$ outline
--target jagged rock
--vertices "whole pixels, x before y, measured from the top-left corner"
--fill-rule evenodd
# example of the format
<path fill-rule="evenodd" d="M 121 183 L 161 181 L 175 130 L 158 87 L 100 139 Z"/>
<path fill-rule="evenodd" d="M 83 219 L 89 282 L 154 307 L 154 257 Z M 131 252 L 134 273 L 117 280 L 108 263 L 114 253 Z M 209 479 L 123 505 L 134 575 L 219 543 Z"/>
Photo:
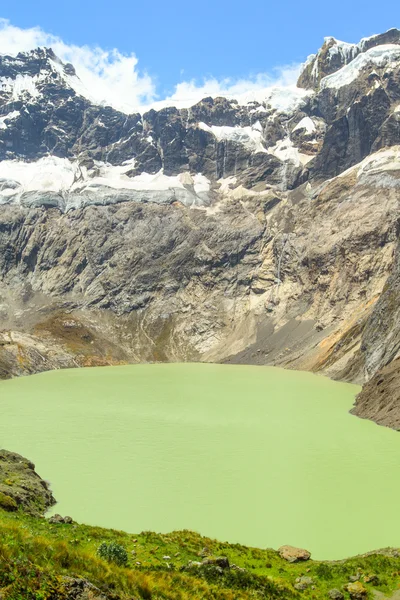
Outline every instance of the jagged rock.
<path fill-rule="evenodd" d="M 289 545 L 286 545 L 279 548 L 278 552 L 281 558 L 291 563 L 309 560 L 311 556 L 310 552 L 304 549 L 297 548 Z"/>

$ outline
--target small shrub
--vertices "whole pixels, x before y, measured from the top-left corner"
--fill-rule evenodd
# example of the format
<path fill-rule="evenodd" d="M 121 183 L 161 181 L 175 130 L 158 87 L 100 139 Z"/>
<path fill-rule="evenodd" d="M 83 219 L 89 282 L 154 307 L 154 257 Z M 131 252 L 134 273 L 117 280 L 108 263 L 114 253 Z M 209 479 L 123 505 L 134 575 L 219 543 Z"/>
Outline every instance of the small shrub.
<path fill-rule="evenodd" d="M 18 507 L 18 506 L 15 500 L 9 496 L 1 492 L 0 493 L 0 508 L 2 508 L 7 511 L 16 511 Z"/>
<path fill-rule="evenodd" d="M 331 570 L 328 564 L 324 563 L 320 563 L 316 566 L 315 570 L 315 574 L 321 579 L 325 580 L 329 580 L 333 579 L 333 575 Z"/>
<path fill-rule="evenodd" d="M 126 549 L 121 545 L 114 542 L 106 543 L 108 542 L 104 542 L 98 547 L 97 552 L 98 556 L 108 561 L 109 562 L 113 562 L 120 566 L 125 566 L 128 561 L 128 555 Z"/>

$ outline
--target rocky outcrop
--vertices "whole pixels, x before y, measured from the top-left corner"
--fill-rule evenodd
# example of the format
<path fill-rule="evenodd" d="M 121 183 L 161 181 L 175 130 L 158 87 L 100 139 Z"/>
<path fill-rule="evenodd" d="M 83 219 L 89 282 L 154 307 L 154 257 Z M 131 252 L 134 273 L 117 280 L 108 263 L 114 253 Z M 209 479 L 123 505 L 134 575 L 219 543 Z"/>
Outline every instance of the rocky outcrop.
<path fill-rule="evenodd" d="M 63 576 L 61 579 L 61 583 L 63 590 L 63 596 L 68 600 L 109 600 L 109 596 L 107 596 L 91 583 L 85 579 L 73 577 Z"/>
<path fill-rule="evenodd" d="M 55 500 L 49 488 L 48 483 L 41 478 L 35 471 L 35 465 L 28 460 L 17 454 L 4 450 L 0 450 L 0 509 L 7 510 L 15 510 L 19 508 L 26 512 L 35 516 L 43 515 L 48 508 L 55 504 Z"/>
<path fill-rule="evenodd" d="M 365 384 L 361 393 L 357 396 L 355 405 L 351 412 L 360 417 L 370 419 L 380 424 L 400 431 L 400 358 L 397 358 L 381 369 Z"/>

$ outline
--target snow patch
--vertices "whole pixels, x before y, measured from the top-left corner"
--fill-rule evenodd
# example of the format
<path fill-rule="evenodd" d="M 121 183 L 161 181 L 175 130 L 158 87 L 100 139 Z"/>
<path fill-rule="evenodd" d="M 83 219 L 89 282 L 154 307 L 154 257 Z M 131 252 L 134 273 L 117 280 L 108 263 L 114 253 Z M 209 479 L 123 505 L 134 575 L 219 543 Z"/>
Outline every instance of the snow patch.
<path fill-rule="evenodd" d="M 227 126 L 209 126 L 202 122 L 199 122 L 198 127 L 203 130 L 213 134 L 218 141 L 229 141 L 241 144 L 253 152 L 267 152 L 263 144 L 262 127 L 259 121 L 258 121 L 251 126 L 241 127 L 237 126 L 233 127 Z"/>
<path fill-rule="evenodd" d="M 18 188 L 14 188 L 15 194 L 21 191 L 20 188 L 27 192 L 32 191 L 48 191 L 59 192 L 71 189 L 76 179 L 83 176 L 78 163 L 56 157 L 46 157 L 34 162 L 23 162 L 16 160 L 8 160 L 0 161 L 0 179 L 9 180 L 13 183 L 17 182 L 19 184 Z"/>
<path fill-rule="evenodd" d="M 305 129 L 308 134 L 311 134 L 316 131 L 316 127 L 313 121 L 310 117 L 304 117 L 297 125 L 292 131 L 293 132 L 299 130 Z"/>
<path fill-rule="evenodd" d="M 78 76 L 74 75 L 69 75 L 65 72 L 64 65 L 56 56 L 56 60 L 50 59 L 49 62 L 53 70 L 58 73 L 60 77 L 68 86 L 74 90 L 76 94 L 83 97 L 87 99 L 91 102 L 95 104 L 99 104 L 98 100 L 93 96 L 79 78 Z M 101 125 L 103 123 L 98 123 Z"/>
<path fill-rule="evenodd" d="M 136 201 L 151 201 L 162 203 L 178 200 L 189 206 L 202 206 L 208 204 L 208 196 L 210 189 L 210 181 L 201 174 L 192 175 L 185 173 L 175 176 L 165 176 L 162 171 L 155 174 L 144 173 L 130 178 L 127 173 L 134 167 L 134 158 L 119 166 L 96 162 L 94 168 L 90 170 L 78 163 L 56 157 L 46 157 L 34 162 L 23 162 L 16 160 L 0 162 L 0 205 L 8 202 L 27 204 L 58 206 L 62 210 L 78 208 L 92 204 L 105 204 L 131 200 Z"/>
<path fill-rule="evenodd" d="M 20 111 L 13 111 L 4 116 L 0 116 L 0 129 L 7 129 L 8 125 L 7 126 L 6 121 L 10 121 L 15 119 L 16 118 L 20 115 Z"/>
<path fill-rule="evenodd" d="M 329 42 L 333 41 L 334 45 L 329 48 L 328 53 L 330 60 L 336 56 L 341 56 L 344 60 L 345 64 L 350 62 L 359 54 L 360 50 L 360 46 L 357 44 L 353 44 L 341 41 L 331 37 L 329 38 L 325 38 L 325 42 L 329 43 Z"/>
<path fill-rule="evenodd" d="M 293 144 L 289 137 L 287 137 L 278 141 L 275 146 L 267 148 L 267 152 L 275 156 L 279 159 L 284 162 L 289 162 L 293 163 L 297 166 L 301 166 L 300 154 L 297 148 Z"/>
<path fill-rule="evenodd" d="M 336 72 L 326 77 L 321 80 L 321 89 L 331 88 L 338 89 L 353 82 L 360 74 L 362 70 L 371 65 L 381 68 L 388 68 L 399 65 L 400 57 L 400 45 L 388 44 L 372 48 L 365 52 L 358 55 L 356 58 Z"/>
<path fill-rule="evenodd" d="M 358 177 L 366 173 L 371 174 L 380 171 L 396 171 L 400 172 L 400 146 L 394 146 L 389 149 L 381 150 L 365 158 L 357 167 L 357 171 Z"/>
<path fill-rule="evenodd" d="M 39 80 L 41 76 L 34 76 L 24 75 L 18 74 L 15 79 L 4 77 L 0 77 L 0 92 L 3 92 L 12 94 L 12 99 L 16 100 L 25 93 L 29 94 L 33 97 L 37 97 L 39 94 L 36 84 Z"/>
<path fill-rule="evenodd" d="M 231 177 L 224 178 L 220 178 L 217 183 L 220 185 L 219 190 L 220 193 L 225 194 L 229 192 L 236 184 L 238 179 L 234 176 L 229 176 Z"/>

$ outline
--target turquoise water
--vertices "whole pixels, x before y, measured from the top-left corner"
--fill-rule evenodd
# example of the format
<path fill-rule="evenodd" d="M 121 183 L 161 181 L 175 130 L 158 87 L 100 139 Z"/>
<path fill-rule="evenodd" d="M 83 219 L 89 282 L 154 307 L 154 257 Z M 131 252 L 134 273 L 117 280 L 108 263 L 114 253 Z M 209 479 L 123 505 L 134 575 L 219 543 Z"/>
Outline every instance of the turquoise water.
<path fill-rule="evenodd" d="M 21 453 L 35 462 L 39 473 L 50 482 L 59 504 L 54 510 L 82 522 L 138 532 L 148 530 L 163 532 L 187 528 L 221 540 L 263 547 L 278 547 L 284 543 L 309 548 L 315 558 L 341 558 L 385 546 L 400 544 L 399 498 L 400 494 L 400 434 L 348 414 L 359 388 L 307 373 L 262 367 L 200 364 L 156 364 L 55 371 L 0 383 L 0 446 Z"/>

